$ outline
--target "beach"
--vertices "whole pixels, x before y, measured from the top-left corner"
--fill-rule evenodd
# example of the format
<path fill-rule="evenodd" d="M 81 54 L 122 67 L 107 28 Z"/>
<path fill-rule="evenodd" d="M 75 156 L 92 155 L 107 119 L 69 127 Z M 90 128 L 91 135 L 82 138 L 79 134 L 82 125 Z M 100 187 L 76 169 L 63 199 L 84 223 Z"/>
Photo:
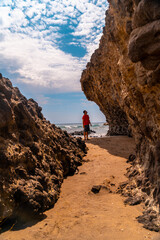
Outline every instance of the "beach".
<path fill-rule="evenodd" d="M 109 125 L 108 127 L 107 123 L 103 122 L 94 122 L 93 122 L 91 127 L 90 125 L 90 130 L 92 131 L 94 131 L 89 134 L 91 138 L 100 137 L 105 137 L 109 129 Z M 83 138 L 83 128 L 82 123 L 68 123 L 64 124 L 57 124 L 57 126 L 61 128 L 63 131 L 67 131 L 70 134 L 78 132 L 82 132 L 81 135 L 77 135 L 75 134 L 73 135 L 77 137 L 82 136 Z"/>
<path fill-rule="evenodd" d="M 130 166 L 126 161 L 129 155 L 134 153 L 135 149 L 134 140 L 131 138 L 120 136 L 116 137 L 94 138 L 87 141 L 88 152 L 86 156 L 84 157 L 82 166 L 79 167 L 78 170 L 74 176 L 70 176 L 65 179 L 62 185 L 60 197 L 54 208 L 44 212 L 44 218 L 40 221 L 35 221 L 19 226 L 14 225 L 12 229 L 1 234 L 0 240 L 52 240 L 125 240 L 139 240 L 150 239 L 154 240 L 158 239 L 159 234 L 145 229 L 143 227 L 136 219 L 143 212 L 143 204 L 132 206 L 124 205 L 124 197 L 116 193 L 116 189 L 120 183 L 127 179 L 124 174 L 126 173 L 126 168 Z M 97 193 L 91 191 L 92 188 L 99 185 L 106 186 Z"/>

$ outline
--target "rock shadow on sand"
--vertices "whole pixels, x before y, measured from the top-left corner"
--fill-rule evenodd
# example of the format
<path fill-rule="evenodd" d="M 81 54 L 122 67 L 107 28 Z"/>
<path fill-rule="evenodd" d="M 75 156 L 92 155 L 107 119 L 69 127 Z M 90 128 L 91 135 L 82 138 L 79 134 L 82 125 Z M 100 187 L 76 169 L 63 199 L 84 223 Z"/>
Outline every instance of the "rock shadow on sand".
<path fill-rule="evenodd" d="M 107 136 L 109 137 L 97 138 L 93 138 L 88 141 L 88 143 L 95 144 L 93 145 L 98 145 L 100 148 L 105 149 L 112 155 L 121 157 L 126 158 L 128 158 L 130 154 L 135 154 L 135 146 L 134 139 L 130 137 L 124 136 Z"/>
<path fill-rule="evenodd" d="M 47 216 L 45 214 L 41 214 L 41 215 L 29 219 L 28 216 L 25 220 L 25 216 L 23 220 L 21 219 L 15 218 L 14 216 L 9 218 L 4 219 L 0 224 L 0 234 L 1 234 L 8 231 L 17 231 L 25 229 L 29 227 L 31 227 L 35 225 L 39 222 L 43 221 Z"/>

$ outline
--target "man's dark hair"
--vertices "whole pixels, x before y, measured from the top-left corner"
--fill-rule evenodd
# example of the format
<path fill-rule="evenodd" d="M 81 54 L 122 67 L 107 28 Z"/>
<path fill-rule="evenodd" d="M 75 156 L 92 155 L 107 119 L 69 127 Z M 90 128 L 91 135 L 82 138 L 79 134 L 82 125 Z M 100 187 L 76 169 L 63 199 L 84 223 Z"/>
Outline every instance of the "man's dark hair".
<path fill-rule="evenodd" d="M 84 113 L 88 111 L 84 110 L 83 113 Z"/>

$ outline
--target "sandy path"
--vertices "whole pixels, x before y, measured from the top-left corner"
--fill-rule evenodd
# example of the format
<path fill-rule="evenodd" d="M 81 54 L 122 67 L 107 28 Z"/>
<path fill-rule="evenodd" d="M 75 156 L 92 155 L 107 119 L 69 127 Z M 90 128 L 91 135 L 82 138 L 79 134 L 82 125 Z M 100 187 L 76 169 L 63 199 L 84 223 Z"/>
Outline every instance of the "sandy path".
<path fill-rule="evenodd" d="M 43 239 L 50 240 L 129 240 L 160 239 L 158 234 L 145 229 L 136 221 L 136 217 L 141 214 L 143 209 L 141 205 L 135 206 L 133 207 L 124 205 L 123 199 L 120 195 L 111 193 L 104 189 L 100 190 L 99 194 L 95 194 L 90 191 L 93 185 L 102 184 L 106 179 L 110 180 L 117 185 L 120 182 L 126 180 L 124 173 L 127 166 L 126 159 L 133 150 L 134 146 L 133 139 L 125 137 L 109 137 L 107 138 L 90 140 L 87 144 L 89 150 L 87 155 L 85 158 L 86 162 L 79 168 L 79 173 L 71 177 L 68 177 L 64 182 L 62 188 L 61 196 L 54 208 L 45 212 L 46 218 L 40 222 L 35 224 L 33 223 L 27 226 L 23 226 L 24 229 L 14 231 L 14 230 L 1 234 L 0 239 L 7 240 L 39 240 Z"/>

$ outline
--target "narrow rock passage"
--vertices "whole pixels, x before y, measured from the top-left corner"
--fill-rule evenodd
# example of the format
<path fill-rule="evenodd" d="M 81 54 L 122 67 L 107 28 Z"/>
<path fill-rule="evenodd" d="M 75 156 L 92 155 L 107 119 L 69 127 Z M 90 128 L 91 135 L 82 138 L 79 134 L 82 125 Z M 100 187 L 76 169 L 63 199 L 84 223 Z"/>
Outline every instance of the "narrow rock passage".
<path fill-rule="evenodd" d="M 48 240 L 133 240 L 158 239 L 158 234 L 145 229 L 136 221 L 136 217 L 141 214 L 144 205 L 130 206 L 124 206 L 123 199 L 120 195 L 114 193 L 114 190 L 118 184 L 118 183 L 126 180 L 125 173 L 128 166 L 125 159 L 132 153 L 134 153 L 134 144 L 133 139 L 126 137 L 108 137 L 106 138 L 92 139 L 88 141 L 87 145 L 89 149 L 87 156 L 84 159 L 84 164 L 79 168 L 79 172 L 73 176 L 66 178 L 62 186 L 60 198 L 53 209 L 45 212 L 46 218 L 37 224 L 31 223 L 25 226 L 20 230 L 14 230 L 3 233 L 0 237 L 0 240 L 39 240 L 43 239 Z M 94 185 L 100 185 L 104 183 L 111 187 L 111 189 L 101 188 L 100 192 L 96 194 L 90 191 Z"/>

